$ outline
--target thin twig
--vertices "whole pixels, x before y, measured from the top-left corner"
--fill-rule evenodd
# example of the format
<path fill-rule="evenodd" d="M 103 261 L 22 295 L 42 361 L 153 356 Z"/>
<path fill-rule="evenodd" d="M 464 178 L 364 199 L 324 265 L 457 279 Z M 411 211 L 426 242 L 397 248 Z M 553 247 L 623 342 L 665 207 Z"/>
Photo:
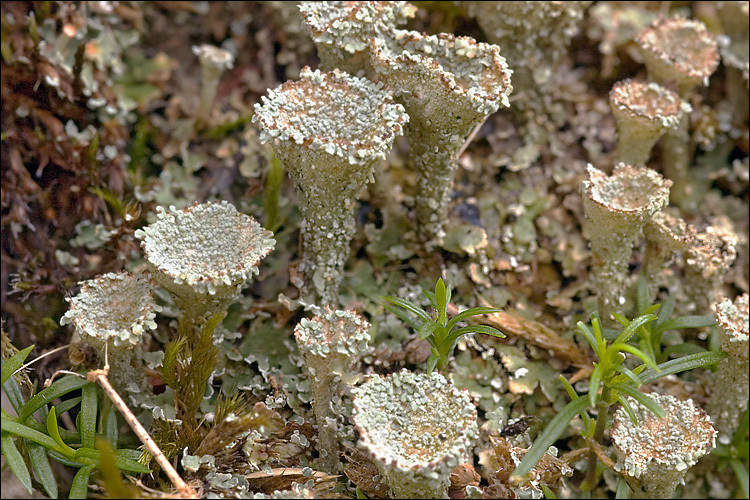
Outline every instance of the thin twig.
<path fill-rule="evenodd" d="M 160 466 L 183 498 L 194 499 L 200 498 L 196 492 L 183 480 L 157 445 L 120 396 L 110 383 L 108 379 L 109 366 L 106 357 L 106 349 L 105 351 L 105 365 L 103 369 L 90 371 L 87 376 L 88 381 L 98 383 L 111 400 L 149 452 Z"/>
<path fill-rule="evenodd" d="M 51 350 L 37 357 L 23 365 L 14 371 L 12 375 L 14 375 L 20 371 L 25 369 L 34 363 L 44 358 L 61 350 L 68 348 L 72 344 L 67 344 L 62 346 L 61 346 Z"/>
<path fill-rule="evenodd" d="M 482 121 L 475 126 L 461 147 L 456 156 L 456 158 L 460 158 L 460 157 L 472 141 L 482 126 L 486 121 L 489 115 L 487 115 Z"/>

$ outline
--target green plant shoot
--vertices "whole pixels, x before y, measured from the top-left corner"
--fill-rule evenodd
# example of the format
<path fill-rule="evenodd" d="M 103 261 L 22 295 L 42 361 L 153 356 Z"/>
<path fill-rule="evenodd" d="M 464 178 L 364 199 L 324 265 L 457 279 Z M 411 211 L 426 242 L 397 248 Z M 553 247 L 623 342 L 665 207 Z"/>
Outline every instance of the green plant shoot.
<path fill-rule="evenodd" d="M 473 316 L 492 313 L 501 312 L 497 309 L 486 307 L 477 307 L 461 312 L 448 321 L 447 314 L 447 309 L 450 302 L 451 294 L 450 288 L 446 287 L 441 277 L 436 282 L 434 294 L 423 288 L 423 292 L 430 302 L 436 314 L 430 315 L 415 303 L 393 296 L 381 296 L 383 300 L 387 301 L 384 306 L 417 331 L 420 339 L 430 342 L 432 353 L 426 363 L 426 369 L 429 374 L 436 368 L 441 371 L 446 368 L 449 358 L 459 338 L 463 335 L 469 333 L 481 333 L 502 338 L 506 336 L 494 328 L 486 325 L 472 325 L 456 328 L 459 322 Z M 421 325 L 417 322 L 414 316 L 422 320 Z M 408 311 L 411 315 L 407 314 L 404 310 Z"/>

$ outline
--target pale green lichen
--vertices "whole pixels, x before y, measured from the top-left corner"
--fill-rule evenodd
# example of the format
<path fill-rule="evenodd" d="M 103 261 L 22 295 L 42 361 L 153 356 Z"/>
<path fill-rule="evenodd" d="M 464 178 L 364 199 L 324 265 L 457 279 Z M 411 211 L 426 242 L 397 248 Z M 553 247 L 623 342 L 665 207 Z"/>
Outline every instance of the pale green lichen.
<path fill-rule="evenodd" d="M 683 115 L 692 111 L 691 106 L 685 102 L 675 93 L 653 82 L 648 83 L 627 79 L 615 84 L 609 94 L 609 101 L 617 126 L 618 135 L 617 150 L 618 161 L 631 165 L 642 166 L 646 164 L 653 146 L 664 133 L 678 125 Z"/>
<path fill-rule="evenodd" d="M 663 179 L 660 174 L 647 168 L 619 164 L 610 177 L 590 165 L 586 168 L 586 177 L 581 184 L 581 192 L 586 220 L 586 228 L 591 243 L 592 257 L 591 277 L 599 297 L 599 306 L 602 319 L 611 325 L 611 312 L 621 312 L 625 302 L 624 295 L 628 285 L 628 266 L 636 239 L 644 224 L 668 202 L 671 181 Z"/>
<path fill-rule="evenodd" d="M 312 404 L 318 428 L 318 444 L 321 456 L 321 469 L 334 473 L 340 471 L 339 452 L 339 439 L 336 420 L 332 405 L 333 399 L 341 393 L 342 384 L 353 382 L 358 375 L 353 370 L 360 357 L 367 353 L 368 348 L 370 324 L 353 311 L 335 310 L 326 307 L 322 313 L 309 320 L 303 318 L 295 329 L 295 338 L 309 372 L 313 398 Z"/>
<path fill-rule="evenodd" d="M 154 301 L 153 285 L 149 279 L 126 272 L 106 274 L 80 283 L 81 289 L 77 295 L 67 299 L 70 304 L 70 308 L 61 319 L 60 324 L 64 325 L 72 323 L 83 341 L 89 343 L 99 351 L 100 359 L 105 361 L 105 351 L 111 368 L 111 380 L 116 389 L 138 391 L 145 380 L 140 357 L 142 336 L 145 332 L 156 328 L 155 317 L 160 308 Z"/>
<path fill-rule="evenodd" d="M 717 218 L 716 224 L 706 227 L 705 232 L 697 234 L 693 240 L 693 243 L 684 254 L 686 291 L 690 299 L 694 301 L 698 312 L 703 314 L 708 312 L 709 306 L 719 300 L 724 279 L 737 256 L 737 247 L 739 238 L 733 229 Z"/>
<path fill-rule="evenodd" d="M 409 119 L 402 106 L 393 102 L 392 95 L 381 86 L 362 78 L 357 78 L 336 70 L 325 74 L 307 67 L 302 70 L 300 81 L 289 81 L 269 92 L 255 108 L 253 120 L 259 124 L 262 142 L 272 141 L 274 149 L 295 183 L 304 220 L 302 224 L 303 259 L 301 268 L 306 278 L 303 295 L 314 295 L 307 300 L 330 305 L 338 304 L 338 290 L 355 226 L 354 207 L 359 192 L 372 179 L 375 163 L 385 158 L 396 136 L 403 134 L 403 127 Z"/>
<path fill-rule="evenodd" d="M 385 36 L 373 39 L 367 62 L 368 75 L 372 80 L 384 82 L 392 89 L 411 117 L 406 131 L 410 144 L 410 162 L 418 172 L 416 204 L 419 239 L 430 248 L 443 238 L 451 187 L 457 164 L 458 153 L 472 130 L 502 106 L 509 106 L 509 95 L 513 89 L 510 83 L 511 72 L 497 46 L 477 42 L 471 38 L 443 34 L 431 36 L 413 31 L 390 30 Z"/>
<path fill-rule="evenodd" d="M 261 227 L 255 219 L 239 212 L 228 201 L 217 203 L 209 202 L 198 204 L 178 210 L 172 206 L 167 210 L 162 207 L 157 208 L 157 222 L 135 232 L 135 236 L 139 238 L 150 270 L 156 281 L 170 292 L 178 308 L 191 320 L 198 319 L 207 313 L 214 314 L 222 312 L 238 297 L 243 286 L 259 273 L 258 264 L 274 247 L 273 233 Z"/>
<path fill-rule="evenodd" d="M 680 401 L 668 395 L 647 394 L 664 409 L 666 416 L 661 420 L 644 406 L 632 398 L 627 399 L 636 416 L 637 424 L 633 423 L 623 407 L 615 412 L 613 425 L 610 434 L 619 459 L 615 467 L 632 477 L 640 479 L 641 489 L 634 491 L 635 498 L 671 498 L 677 486 L 691 467 L 715 446 L 716 433 L 707 414 L 699 407 L 695 406 L 692 400 Z"/>
<path fill-rule="evenodd" d="M 662 275 L 669 267 L 676 253 L 684 253 L 693 246 L 697 233 L 694 227 L 688 224 L 681 218 L 672 216 L 663 212 L 657 212 L 644 226 L 643 231 L 646 244 L 644 255 L 644 269 L 651 298 L 655 297 L 656 292 L 662 281 Z"/>
<path fill-rule="evenodd" d="M 477 436 L 477 411 L 467 393 L 458 389 L 440 373 L 418 374 L 403 370 L 383 378 L 376 374 L 361 386 L 353 390 L 353 420 L 360 437 L 359 446 L 366 451 L 389 484 L 393 498 L 447 498 L 451 472 L 469 456 Z"/>
<path fill-rule="evenodd" d="M 749 298 L 747 292 L 733 301 L 726 299 L 717 305 L 716 317 L 721 349 L 729 355 L 719 365 L 709 406 L 709 412 L 713 417 L 715 425 L 720 434 L 719 439 L 723 444 L 728 444 L 734 435 L 743 413 L 747 408 L 750 397 L 749 380 L 750 375 L 749 344 L 750 335 L 749 312 Z"/>
<path fill-rule="evenodd" d="M 380 36 L 385 29 L 392 28 L 414 16 L 417 8 L 405 1 L 371 1 L 361 2 L 339 1 L 304 1 L 299 3 L 299 8 L 304 17 L 306 26 L 317 47 L 322 69 L 329 71 L 335 68 L 356 75 L 363 67 L 363 56 L 370 44 L 370 38 Z"/>
<path fill-rule="evenodd" d="M 201 69 L 201 90 L 200 105 L 197 117 L 202 123 L 207 124 L 210 119 L 211 111 L 213 107 L 220 78 L 223 72 L 227 69 L 231 69 L 234 61 L 234 56 L 227 50 L 207 44 L 192 47 L 194 54 L 199 57 Z"/>
<path fill-rule="evenodd" d="M 679 95 L 685 100 L 698 84 L 707 85 L 709 76 L 717 69 L 719 61 L 717 41 L 702 22 L 678 17 L 657 19 L 639 33 L 635 40 L 645 61 L 650 78 L 662 85 L 676 84 Z M 664 150 L 663 171 L 666 177 L 673 181 L 672 200 L 682 207 L 690 201 L 692 179 L 689 175 L 690 159 L 689 136 L 689 118 L 687 114 L 683 114 L 678 123 L 665 134 L 662 144 Z"/>
<path fill-rule="evenodd" d="M 587 1 L 552 2 L 538 1 L 506 1 L 500 2 L 470 1 L 462 3 L 467 5 L 469 14 L 475 18 L 490 42 L 501 47 L 509 64 L 515 71 L 514 79 L 515 87 L 524 91 L 518 96 L 522 108 L 526 108 L 529 104 L 533 106 L 541 102 L 541 95 L 556 83 L 555 74 L 556 64 L 566 53 L 571 40 L 578 32 L 585 11 L 593 2 Z"/>

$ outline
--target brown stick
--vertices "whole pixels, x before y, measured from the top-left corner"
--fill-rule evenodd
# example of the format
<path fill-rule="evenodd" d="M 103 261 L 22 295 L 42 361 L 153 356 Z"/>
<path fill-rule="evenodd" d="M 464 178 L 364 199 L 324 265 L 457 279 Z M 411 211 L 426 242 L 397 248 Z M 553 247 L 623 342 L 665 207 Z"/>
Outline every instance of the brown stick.
<path fill-rule="evenodd" d="M 591 361 L 585 353 L 573 342 L 562 338 L 552 329 L 541 323 L 527 319 L 516 313 L 508 311 L 501 311 L 497 313 L 479 315 L 466 319 L 469 323 L 489 325 L 508 335 L 513 335 L 524 339 L 546 350 L 552 351 L 556 357 L 567 361 L 582 369 L 573 376 L 578 381 L 593 369 Z M 456 305 L 450 304 L 447 311 L 452 315 L 458 314 Z"/>
<path fill-rule="evenodd" d="M 196 499 L 200 498 L 196 492 L 183 480 L 151 437 L 129 408 L 121 397 L 111 385 L 108 380 L 109 365 L 107 363 L 103 369 L 90 371 L 87 375 L 87 380 L 91 382 L 95 382 L 99 384 L 123 416 L 138 437 L 167 475 L 170 480 L 180 494 L 182 498 L 192 499 Z"/>

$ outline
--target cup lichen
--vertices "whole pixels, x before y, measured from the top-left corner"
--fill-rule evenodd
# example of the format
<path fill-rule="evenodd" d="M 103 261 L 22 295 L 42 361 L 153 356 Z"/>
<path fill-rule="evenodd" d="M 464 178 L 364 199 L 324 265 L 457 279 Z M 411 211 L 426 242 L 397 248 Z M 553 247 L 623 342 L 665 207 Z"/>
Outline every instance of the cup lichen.
<path fill-rule="evenodd" d="M 451 472 L 466 460 L 478 435 L 477 424 L 477 411 L 466 390 L 459 390 L 440 373 L 418 374 L 403 370 L 384 377 L 373 375 L 369 380 L 353 391 L 353 420 L 360 437 L 359 446 L 366 451 L 390 486 L 393 498 L 447 498 Z"/>
<path fill-rule="evenodd" d="M 372 38 L 367 63 L 368 76 L 375 81 L 381 81 L 394 91 L 397 100 L 403 104 L 410 118 L 406 134 L 410 144 L 410 162 L 417 172 L 416 207 L 419 239 L 429 248 L 439 242 L 445 233 L 443 227 L 446 222 L 450 191 L 457 164 L 457 155 L 472 130 L 502 106 L 510 106 L 508 97 L 513 89 L 510 82 L 511 71 L 497 46 L 476 42 L 473 38 L 442 34 L 431 36 L 418 32 L 393 29 L 386 36 Z"/>
<path fill-rule="evenodd" d="M 732 300 L 726 299 L 717 305 L 716 315 L 717 327 L 721 348 L 728 356 L 719 365 L 708 409 L 713 418 L 721 443 L 728 444 L 737 429 L 743 413 L 748 407 L 750 397 L 749 380 L 750 375 L 749 342 L 750 337 L 749 310 L 749 297 L 746 293 Z"/>
<path fill-rule="evenodd" d="M 61 319 L 60 325 L 72 324 L 82 340 L 97 349 L 103 363 L 105 359 L 105 349 L 111 369 L 111 382 L 118 391 L 127 390 L 138 392 L 145 383 L 145 378 L 140 357 L 142 337 L 145 331 L 156 329 L 155 314 L 162 309 L 155 303 L 153 285 L 148 278 L 124 271 L 117 273 L 108 273 L 80 283 L 81 289 L 73 298 L 67 298 L 70 305 L 69 309 Z"/>
<path fill-rule="evenodd" d="M 715 447 L 716 433 L 707 414 L 691 400 L 680 401 L 669 395 L 646 394 L 664 409 L 666 416 L 660 419 L 644 406 L 628 396 L 627 400 L 635 415 L 638 424 L 633 423 L 625 408 L 616 410 L 610 436 L 619 459 L 615 467 L 630 476 L 639 479 L 641 488 L 634 491 L 635 498 L 671 498 L 677 486 L 691 467 L 703 456 Z"/>
<path fill-rule="evenodd" d="M 201 323 L 206 316 L 224 312 L 239 295 L 243 286 L 259 273 L 258 263 L 274 249 L 273 233 L 265 229 L 253 218 L 237 211 L 233 205 L 225 201 L 216 203 L 210 201 L 181 209 L 157 207 L 157 221 L 135 232 L 135 236 L 141 240 L 141 245 L 150 271 L 157 282 L 169 291 L 176 305 L 188 321 Z"/>
<path fill-rule="evenodd" d="M 683 115 L 690 112 L 692 108 L 675 93 L 653 82 L 649 83 L 628 79 L 615 83 L 609 94 L 610 107 L 615 118 L 618 133 L 617 144 L 617 155 L 618 161 L 629 165 L 644 166 L 648 159 L 652 148 L 659 138 L 668 130 L 678 125 Z"/>
<path fill-rule="evenodd" d="M 355 228 L 354 207 L 358 194 L 372 178 L 376 162 L 384 159 L 396 136 L 400 135 L 409 118 L 401 105 L 394 102 L 391 93 L 366 79 L 354 77 L 337 70 L 327 73 L 304 67 L 299 81 L 288 81 L 262 98 L 262 104 L 256 104 L 253 120 L 260 126 L 262 142 L 272 141 L 274 150 L 294 181 L 303 218 L 301 230 L 303 253 L 301 269 L 306 277 L 303 292 L 311 302 L 334 306 L 338 303 L 338 291 L 349 250 L 349 244 Z"/>
<path fill-rule="evenodd" d="M 352 371 L 361 356 L 367 352 L 370 324 L 353 311 L 333 310 L 326 306 L 323 312 L 309 320 L 303 318 L 295 329 L 295 337 L 309 374 L 309 379 L 313 395 L 312 405 L 318 427 L 318 438 L 322 469 L 334 473 L 340 470 L 339 453 L 339 439 L 335 414 L 332 406 L 334 397 L 341 393 L 342 384 L 350 383 L 358 376 Z"/>
<path fill-rule="evenodd" d="M 611 312 L 620 312 L 625 302 L 624 295 L 628 285 L 628 266 L 635 242 L 643 226 L 651 217 L 668 203 L 671 181 L 665 179 L 655 171 L 642 167 L 618 164 L 610 177 L 590 165 L 580 186 L 586 220 L 586 226 L 592 249 L 592 266 L 591 277 L 599 297 L 599 306 L 602 319 L 605 323 L 612 324 Z"/>

